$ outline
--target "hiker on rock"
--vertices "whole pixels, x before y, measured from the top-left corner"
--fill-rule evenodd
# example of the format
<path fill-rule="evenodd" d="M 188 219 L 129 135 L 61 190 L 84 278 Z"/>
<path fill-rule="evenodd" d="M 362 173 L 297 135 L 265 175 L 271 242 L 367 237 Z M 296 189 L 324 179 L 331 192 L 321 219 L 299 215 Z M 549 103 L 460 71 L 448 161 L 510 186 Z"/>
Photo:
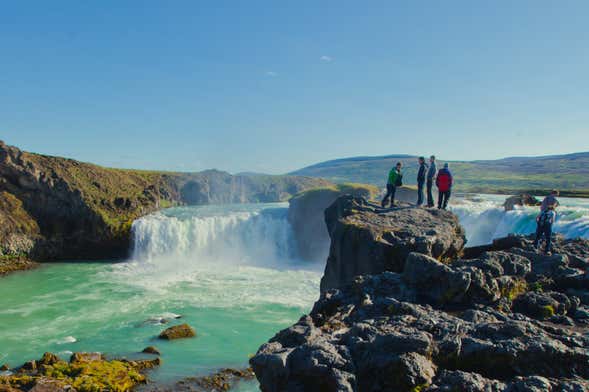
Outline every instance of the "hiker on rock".
<path fill-rule="evenodd" d="M 559 206 L 560 204 L 556 197 L 560 195 L 558 190 L 552 190 L 550 194 L 543 199 L 541 206 L 541 212 L 544 211 L 551 205 L 555 208 Z"/>
<path fill-rule="evenodd" d="M 425 158 L 423 156 L 418 158 L 419 167 L 417 175 L 418 195 L 417 206 L 422 206 L 424 199 L 424 187 L 426 179 L 426 174 L 428 167 L 425 162 Z"/>
<path fill-rule="evenodd" d="M 381 203 L 382 207 L 385 208 L 388 200 L 390 196 L 390 206 L 393 207 L 394 205 L 394 201 L 396 190 L 396 188 L 402 185 L 402 172 L 401 174 L 402 162 L 397 162 L 394 168 L 390 170 L 386 187 L 387 191 L 386 194 Z"/>
<path fill-rule="evenodd" d="M 434 155 L 430 155 L 430 164 L 427 173 L 427 180 L 426 184 L 427 190 L 427 207 L 434 207 L 434 200 L 432 191 L 434 179 L 436 178 L 437 170 L 435 159 L 436 159 Z"/>
<path fill-rule="evenodd" d="M 541 210 L 541 213 L 536 217 L 537 224 L 536 237 L 534 242 L 534 246 L 538 251 L 539 243 L 543 236 L 545 237 L 545 247 L 544 251 L 546 255 L 551 255 L 552 236 L 552 227 L 556 219 L 555 204 L 548 204 L 545 209 Z"/>
<path fill-rule="evenodd" d="M 445 162 L 443 169 L 439 170 L 436 180 L 436 185 L 439 191 L 438 200 L 438 209 L 446 209 L 448 204 L 449 199 L 451 194 L 451 190 L 453 183 L 453 178 L 451 173 L 449 170 L 449 164 Z"/>

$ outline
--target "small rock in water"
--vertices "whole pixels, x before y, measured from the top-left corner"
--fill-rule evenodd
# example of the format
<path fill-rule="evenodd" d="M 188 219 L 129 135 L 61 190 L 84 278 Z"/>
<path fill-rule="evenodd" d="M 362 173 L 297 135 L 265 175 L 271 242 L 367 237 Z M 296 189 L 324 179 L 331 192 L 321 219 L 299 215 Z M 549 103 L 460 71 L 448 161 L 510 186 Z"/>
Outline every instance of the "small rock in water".
<path fill-rule="evenodd" d="M 2 364 L 4 365 L 0 366 L 0 371 L 6 371 L 10 370 L 10 367 L 6 364 Z"/>
<path fill-rule="evenodd" d="M 171 340 L 182 338 L 194 337 L 196 334 L 195 330 L 186 323 L 179 325 L 170 327 L 160 333 L 159 337 L 160 339 Z"/>
<path fill-rule="evenodd" d="M 158 355 L 158 356 L 162 354 L 161 353 L 156 347 L 152 346 L 148 346 L 142 350 L 142 353 L 144 353 Z"/>

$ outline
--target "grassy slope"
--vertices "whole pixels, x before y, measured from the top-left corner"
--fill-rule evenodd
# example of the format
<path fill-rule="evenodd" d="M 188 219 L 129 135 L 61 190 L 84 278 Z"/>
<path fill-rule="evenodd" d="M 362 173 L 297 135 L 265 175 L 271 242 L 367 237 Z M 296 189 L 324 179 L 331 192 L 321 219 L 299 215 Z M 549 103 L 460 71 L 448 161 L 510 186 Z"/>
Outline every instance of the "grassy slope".
<path fill-rule="evenodd" d="M 553 188 L 560 188 L 566 195 L 589 196 L 589 152 L 569 155 L 531 158 L 510 158 L 494 161 L 450 162 L 452 171 L 456 180 L 456 190 L 463 191 L 501 193 L 508 193 L 534 190 L 541 193 Z M 417 168 L 416 157 L 398 156 L 388 156 L 386 157 L 375 157 L 344 159 L 322 163 L 299 170 L 291 174 L 307 175 L 326 178 L 336 182 L 364 182 L 380 186 L 386 182 L 387 173 L 395 162 L 400 161 L 404 163 L 404 183 L 409 184 L 415 183 L 416 172 Z M 441 161 L 438 166 L 445 162 Z"/>
<path fill-rule="evenodd" d="M 165 173 L 149 171 L 117 169 L 107 168 L 88 163 L 84 163 L 69 159 L 23 152 L 25 159 L 29 160 L 39 169 L 65 181 L 70 189 L 79 191 L 82 198 L 91 209 L 101 216 L 105 223 L 115 231 L 121 230 L 126 231 L 136 217 L 155 208 L 169 206 L 175 204 L 175 195 L 169 183 L 168 177 Z M 154 190 L 151 194 L 144 191 L 150 187 Z"/>

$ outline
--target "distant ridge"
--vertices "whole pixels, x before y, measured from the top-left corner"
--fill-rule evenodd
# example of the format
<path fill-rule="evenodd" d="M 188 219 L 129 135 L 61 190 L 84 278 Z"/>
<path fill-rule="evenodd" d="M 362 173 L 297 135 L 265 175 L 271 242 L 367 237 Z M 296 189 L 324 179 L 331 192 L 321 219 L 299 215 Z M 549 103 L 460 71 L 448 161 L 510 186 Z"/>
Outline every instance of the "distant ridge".
<path fill-rule="evenodd" d="M 576 194 L 589 194 L 589 152 L 576 152 L 577 153 L 541 156 L 508 157 L 495 160 L 477 160 L 469 161 L 439 160 L 439 166 L 448 161 L 456 179 L 456 190 L 468 192 L 511 193 L 523 191 L 533 191 L 544 192 L 549 189 L 555 188 Z M 392 154 L 379 156 L 361 156 L 331 160 L 311 165 L 295 171 L 289 174 L 313 177 L 321 177 L 336 182 L 359 182 L 383 186 L 393 161 L 398 160 L 404 164 L 404 184 L 416 184 L 417 156 L 405 154 Z"/>

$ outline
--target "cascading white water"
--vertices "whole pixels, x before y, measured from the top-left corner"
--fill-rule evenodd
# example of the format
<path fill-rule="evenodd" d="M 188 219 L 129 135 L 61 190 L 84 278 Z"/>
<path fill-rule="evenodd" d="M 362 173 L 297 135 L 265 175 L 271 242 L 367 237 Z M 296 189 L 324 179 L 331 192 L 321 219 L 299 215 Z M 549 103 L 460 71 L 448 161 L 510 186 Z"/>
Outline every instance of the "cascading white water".
<path fill-rule="evenodd" d="M 483 195 L 475 201 L 456 199 L 450 208 L 459 218 L 466 231 L 468 246 L 475 246 L 490 243 L 493 239 L 506 236 L 511 233 L 520 234 L 529 234 L 536 231 L 536 223 L 535 219 L 539 212 L 538 207 L 521 207 L 507 213 L 501 205 L 506 196 L 497 196 Z M 557 219 L 554 227 L 554 231 L 563 235 L 567 238 L 589 238 L 589 202 L 581 199 L 574 199 L 560 198 L 561 205 L 557 210 Z"/>
<path fill-rule="evenodd" d="M 171 258 L 191 264 L 222 263 L 257 265 L 274 265 L 292 259 L 292 232 L 286 216 L 286 208 L 270 208 L 251 207 L 247 208 L 236 206 L 231 210 L 225 206 L 220 212 L 216 206 L 198 207 L 195 214 L 195 207 L 173 209 L 147 216 L 135 221 L 133 225 L 134 249 L 133 256 L 134 260 L 152 263 Z"/>

